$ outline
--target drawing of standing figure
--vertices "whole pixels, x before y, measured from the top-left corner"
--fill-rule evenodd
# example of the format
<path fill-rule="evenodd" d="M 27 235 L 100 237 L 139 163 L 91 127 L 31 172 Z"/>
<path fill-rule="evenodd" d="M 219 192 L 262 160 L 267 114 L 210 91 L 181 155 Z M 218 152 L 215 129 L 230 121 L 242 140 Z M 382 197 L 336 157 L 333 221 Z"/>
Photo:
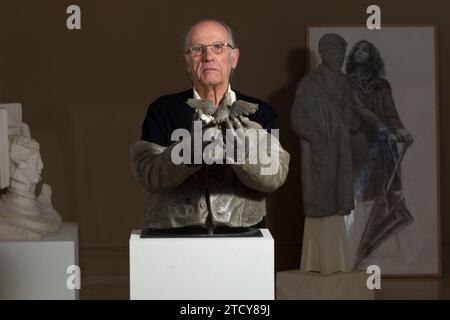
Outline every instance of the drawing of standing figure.
<path fill-rule="evenodd" d="M 384 235 L 380 235 L 384 222 L 379 221 L 377 226 L 369 230 L 369 216 L 375 210 L 374 205 L 376 199 L 388 193 L 395 194 L 396 200 L 400 207 L 404 206 L 399 210 L 407 209 L 401 194 L 402 188 L 399 153 L 396 143 L 403 143 L 403 151 L 413 142 L 413 137 L 404 127 L 401 121 L 395 105 L 390 84 L 384 77 L 384 63 L 377 48 L 370 42 L 363 40 L 355 44 L 347 58 L 346 70 L 347 76 L 353 88 L 356 99 L 375 116 L 370 122 L 362 120 L 359 130 L 363 132 L 367 140 L 369 151 L 368 162 L 356 168 L 356 178 L 354 186 L 354 191 L 356 203 L 353 233 L 352 237 L 355 243 L 368 242 L 367 238 L 371 238 L 372 245 L 364 244 L 370 248 L 363 257 L 357 258 L 357 264 L 367 257 L 368 253 L 374 251 L 382 245 L 383 249 L 372 254 L 381 254 L 381 259 L 389 259 L 399 253 L 399 246 L 397 237 L 392 236 L 399 227 L 392 229 Z M 366 233 L 375 233 L 375 228 L 378 235 L 375 237 Z M 400 158 L 405 154 L 401 151 Z M 390 190 L 386 191 L 388 184 Z M 385 203 L 385 207 L 390 207 Z"/>

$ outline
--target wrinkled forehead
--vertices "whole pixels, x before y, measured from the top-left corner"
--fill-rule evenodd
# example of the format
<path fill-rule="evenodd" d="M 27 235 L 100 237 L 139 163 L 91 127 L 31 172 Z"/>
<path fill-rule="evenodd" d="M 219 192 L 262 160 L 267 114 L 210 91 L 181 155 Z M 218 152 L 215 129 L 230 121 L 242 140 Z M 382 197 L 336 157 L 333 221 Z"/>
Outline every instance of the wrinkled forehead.
<path fill-rule="evenodd" d="M 216 22 L 212 21 L 205 21 L 207 22 L 202 22 L 194 26 L 189 32 L 186 39 L 186 45 L 189 46 L 197 44 L 210 44 L 216 41 L 228 42 L 230 36 L 226 28 L 220 24 Z"/>

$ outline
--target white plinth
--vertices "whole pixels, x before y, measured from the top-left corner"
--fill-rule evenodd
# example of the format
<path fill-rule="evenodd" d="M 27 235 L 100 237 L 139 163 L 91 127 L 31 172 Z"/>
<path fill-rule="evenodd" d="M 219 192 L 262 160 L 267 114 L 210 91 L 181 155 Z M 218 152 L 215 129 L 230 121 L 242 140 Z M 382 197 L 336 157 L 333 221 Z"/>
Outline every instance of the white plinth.
<path fill-rule="evenodd" d="M 365 271 L 355 271 L 326 275 L 309 272 L 303 272 L 299 270 L 290 270 L 277 273 L 276 295 L 278 300 L 374 300 L 374 291 L 367 288 L 367 279 L 369 276 Z"/>
<path fill-rule="evenodd" d="M 73 223 L 63 223 L 62 227 L 58 235 L 45 238 L 39 241 L 0 241 L 0 299 L 25 299 L 29 300 L 44 299 L 61 299 L 65 300 L 78 299 L 78 290 L 68 290 L 66 284 L 68 278 L 71 274 L 66 273 L 68 266 L 73 265 L 78 265 L 78 237 L 77 224 Z"/>
<path fill-rule="evenodd" d="M 209 300 L 239 300 L 243 299 L 270 300 L 274 299 L 274 241 L 268 229 L 260 229 L 264 237 L 232 238 L 140 238 L 140 231 L 133 231 L 130 238 L 130 299 L 134 299 Z"/>

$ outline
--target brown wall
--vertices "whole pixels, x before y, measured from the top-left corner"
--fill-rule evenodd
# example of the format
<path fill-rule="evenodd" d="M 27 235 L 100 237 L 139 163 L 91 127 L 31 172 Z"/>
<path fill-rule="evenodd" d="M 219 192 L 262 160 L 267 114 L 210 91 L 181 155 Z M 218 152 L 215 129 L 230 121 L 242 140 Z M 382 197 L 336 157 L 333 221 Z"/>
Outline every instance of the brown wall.
<path fill-rule="evenodd" d="M 83 0 L 71 1 L 12 1 L 0 0 L 0 102 L 22 102 L 24 107 L 24 119 L 31 127 L 33 136 L 40 142 L 45 166 L 43 179 L 54 187 L 54 204 L 66 221 L 78 221 L 81 249 L 127 247 L 130 230 L 139 227 L 143 220 L 145 197 L 143 190 L 132 179 L 128 156 L 128 145 L 139 138 L 141 124 L 148 104 L 162 94 L 183 90 L 188 87 L 180 56 L 181 34 L 184 27 L 201 18 L 213 16 L 227 21 L 236 31 L 241 50 L 241 58 L 233 86 L 243 92 L 266 100 L 278 111 L 281 142 L 292 155 L 291 170 L 286 184 L 271 197 L 269 223 L 277 244 L 277 269 L 297 268 L 299 262 L 302 223 L 299 173 L 299 146 L 289 124 L 289 114 L 295 87 L 305 72 L 305 25 L 309 23 L 365 23 L 365 10 L 372 1 L 240 1 L 232 0 L 217 2 L 204 0 L 195 2 L 134 0 L 130 1 Z M 435 23 L 439 26 L 441 172 L 443 244 L 446 249 L 450 243 L 449 198 L 445 196 L 450 182 L 448 165 L 450 128 L 443 125 L 450 116 L 448 109 L 450 94 L 446 89 L 450 84 L 450 26 L 448 1 L 377 1 L 382 9 L 382 23 Z M 82 31 L 70 31 L 65 28 L 66 8 L 70 4 L 79 4 L 82 10 Z"/>

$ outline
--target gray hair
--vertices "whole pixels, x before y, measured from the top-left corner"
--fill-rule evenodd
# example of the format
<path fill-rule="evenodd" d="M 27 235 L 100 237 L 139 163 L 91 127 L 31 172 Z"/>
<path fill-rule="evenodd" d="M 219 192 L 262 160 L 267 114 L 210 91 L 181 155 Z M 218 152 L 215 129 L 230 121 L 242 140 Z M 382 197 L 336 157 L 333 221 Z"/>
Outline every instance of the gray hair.
<path fill-rule="evenodd" d="M 218 23 L 219 24 L 224 27 L 227 31 L 229 36 L 229 42 L 233 47 L 237 48 L 237 44 L 235 34 L 233 30 L 228 24 L 221 20 L 213 18 L 207 18 L 199 21 L 189 26 L 185 31 L 183 35 L 183 45 L 182 50 L 183 48 L 183 53 L 188 49 L 187 46 L 187 39 L 193 27 L 201 23 L 209 21 Z"/>

